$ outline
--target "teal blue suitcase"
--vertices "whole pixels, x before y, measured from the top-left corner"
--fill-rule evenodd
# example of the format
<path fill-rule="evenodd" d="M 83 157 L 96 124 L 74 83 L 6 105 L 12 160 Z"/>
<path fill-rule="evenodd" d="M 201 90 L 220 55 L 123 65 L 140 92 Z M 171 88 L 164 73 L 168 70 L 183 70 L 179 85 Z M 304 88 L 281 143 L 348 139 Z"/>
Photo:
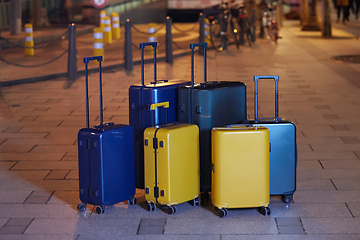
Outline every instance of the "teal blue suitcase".
<path fill-rule="evenodd" d="M 186 86 L 179 87 L 179 98 L 178 102 L 179 106 L 179 122 L 190 123 L 196 124 L 199 128 L 200 134 L 200 188 L 203 193 L 202 198 L 210 199 L 208 194 L 211 190 L 211 129 L 214 127 L 221 127 L 229 124 L 241 122 L 247 119 L 246 98 L 246 85 L 238 81 L 215 81 L 207 82 L 206 77 L 206 53 L 207 43 L 190 44 L 191 52 L 191 84 Z M 194 48 L 197 46 L 204 46 L 204 83 L 198 84 L 194 84 Z"/>
<path fill-rule="evenodd" d="M 289 204 L 292 200 L 293 194 L 296 189 L 296 179 L 297 157 L 296 128 L 295 124 L 292 121 L 278 117 L 278 105 L 279 107 L 278 98 L 278 86 L 279 76 L 254 76 L 255 86 L 255 120 L 245 120 L 243 123 L 255 126 L 262 126 L 267 127 L 270 131 L 270 143 L 271 147 L 270 156 L 270 195 L 281 195 L 284 201 Z M 258 81 L 261 79 L 275 79 L 275 117 L 263 118 L 258 118 Z"/>

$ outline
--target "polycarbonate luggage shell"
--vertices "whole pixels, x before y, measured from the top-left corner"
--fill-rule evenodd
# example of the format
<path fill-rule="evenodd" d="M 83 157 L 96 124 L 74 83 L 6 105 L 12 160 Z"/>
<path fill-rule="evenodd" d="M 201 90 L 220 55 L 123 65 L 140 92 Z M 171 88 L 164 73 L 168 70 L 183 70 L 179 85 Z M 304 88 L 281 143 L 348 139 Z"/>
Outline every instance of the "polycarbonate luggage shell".
<path fill-rule="evenodd" d="M 270 195 L 281 195 L 283 199 L 286 203 L 290 203 L 292 200 L 293 194 L 296 190 L 296 179 L 297 157 L 296 128 L 295 124 L 292 121 L 278 117 L 278 86 L 279 76 L 254 76 L 255 84 L 255 120 L 247 120 L 243 122 L 246 124 L 250 124 L 253 126 L 262 126 L 267 127 L 270 131 L 270 141 L 271 145 L 270 160 Z M 261 79 L 274 79 L 276 84 L 275 85 L 275 117 L 262 118 L 258 118 L 258 90 L 257 92 L 258 82 Z"/>
<path fill-rule="evenodd" d="M 196 124 L 199 128 L 200 134 L 200 181 L 201 191 L 207 194 L 211 189 L 211 128 L 218 127 L 241 122 L 247 118 L 246 97 L 246 84 L 236 81 L 220 81 L 206 82 L 206 45 L 204 48 L 204 76 L 205 82 L 200 84 L 194 84 L 193 53 L 192 56 L 192 85 L 179 87 L 179 122 L 184 122 Z M 192 45 L 192 51 L 197 46 L 205 46 L 201 43 Z"/>
<path fill-rule="evenodd" d="M 168 110 L 168 122 L 174 122 L 178 121 L 178 88 L 189 83 L 189 81 L 179 80 L 156 80 L 156 43 L 139 44 L 142 51 L 142 71 L 141 84 L 135 84 L 129 87 L 129 123 L 134 129 L 135 142 L 134 143 L 135 153 L 136 187 L 140 189 L 144 189 L 144 155 L 143 138 L 144 130 L 148 127 L 165 123 L 165 110 L 161 107 L 155 111 L 155 120 L 151 111 L 150 111 L 149 106 L 154 103 L 165 102 L 169 102 L 170 106 Z M 154 81 L 148 84 L 144 84 L 144 67 L 143 48 L 148 45 L 155 47 L 154 56 Z"/>
<path fill-rule="evenodd" d="M 211 200 L 214 206 L 218 208 L 219 217 L 227 216 L 227 208 L 249 208 L 260 207 L 263 214 L 270 214 L 270 210 L 268 206 L 270 200 L 269 153 L 270 149 L 269 138 L 269 130 L 264 127 L 254 127 L 241 126 L 237 127 L 216 127 L 212 129 L 212 185 Z"/>
<path fill-rule="evenodd" d="M 199 205 L 200 182 L 199 157 L 199 131 L 197 126 L 193 124 L 181 123 L 169 123 L 147 128 L 144 133 L 144 155 L 145 177 L 145 198 L 148 204 L 148 210 L 151 211 L 155 210 L 157 204 L 168 207 L 167 212 L 171 214 L 176 213 L 176 208 L 174 205 L 189 201 L 194 205 Z"/>
<path fill-rule="evenodd" d="M 133 128 L 129 125 L 109 123 L 103 123 L 102 102 L 101 65 L 102 57 L 97 57 L 85 58 L 84 61 L 86 65 L 85 71 L 86 75 L 86 86 L 88 85 L 87 65 L 90 60 L 98 60 L 100 67 L 100 125 L 92 127 L 89 126 L 89 115 L 88 88 L 86 87 L 86 108 L 87 127 L 79 130 L 78 135 L 78 153 L 79 175 L 79 193 L 81 202 L 78 206 L 78 210 L 82 212 L 86 210 L 86 204 L 100 205 L 96 207 L 96 212 L 100 214 L 105 211 L 105 206 L 128 200 L 129 204 L 135 204 L 136 200 L 134 197 L 135 193 L 134 144 L 133 146 L 134 136 Z"/>

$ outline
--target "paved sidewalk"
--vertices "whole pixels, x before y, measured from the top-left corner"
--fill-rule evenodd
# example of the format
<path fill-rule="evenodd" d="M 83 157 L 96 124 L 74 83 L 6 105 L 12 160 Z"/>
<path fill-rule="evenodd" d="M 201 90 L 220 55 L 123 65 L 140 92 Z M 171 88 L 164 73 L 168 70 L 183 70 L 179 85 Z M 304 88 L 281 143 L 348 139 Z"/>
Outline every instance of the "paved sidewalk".
<path fill-rule="evenodd" d="M 1 88 L 0 109 L 0 239 L 42 240 L 99 239 L 139 239 L 214 240 L 257 239 L 360 240 L 360 112 L 359 65 L 327 61 L 331 56 L 341 54 L 358 54 L 360 50 L 359 40 L 344 38 L 327 40 L 313 36 L 320 33 L 302 33 L 294 22 L 285 22 L 278 45 L 259 39 L 253 48 L 243 47 L 238 51 L 234 46 L 220 53 L 208 51 L 208 80 L 231 80 L 242 81 L 247 84 L 249 118 L 253 118 L 253 75 L 280 75 L 279 89 L 280 93 L 280 116 L 296 122 L 299 157 L 297 175 L 297 190 L 292 204 L 284 204 L 279 197 L 271 197 L 271 216 L 263 216 L 255 209 L 242 209 L 230 210 L 227 218 L 219 219 L 211 203 L 204 203 L 199 207 L 191 207 L 188 203 L 180 204 L 176 215 L 170 215 L 158 209 L 154 212 L 146 212 L 143 190 L 137 191 L 138 205 L 129 207 L 125 202 L 107 208 L 105 214 L 99 215 L 93 212 L 93 206 L 89 205 L 84 214 L 75 210 L 78 203 L 77 131 L 85 125 L 85 79 L 80 77 L 69 89 L 63 89 L 65 79 Z M 128 86 L 140 82 L 140 66 L 135 66 L 132 74 L 128 75 L 123 71 L 103 74 L 104 84 L 104 120 L 128 124 Z M 190 79 L 190 55 L 175 59 L 174 65 L 158 63 L 158 78 Z M 259 92 L 260 116 L 272 116 L 274 107 L 273 102 L 274 84 L 270 81 L 261 81 Z M 91 125 L 98 122 L 98 89 L 97 74 L 91 74 L 90 78 L 91 114 Z M 196 55 L 196 82 L 202 81 L 203 58 Z M 152 64 L 147 64 L 145 74 L 149 82 L 153 74 Z M 339 29 L 337 34 L 346 34 Z M 232 187 L 236 192 L 236 183 Z"/>

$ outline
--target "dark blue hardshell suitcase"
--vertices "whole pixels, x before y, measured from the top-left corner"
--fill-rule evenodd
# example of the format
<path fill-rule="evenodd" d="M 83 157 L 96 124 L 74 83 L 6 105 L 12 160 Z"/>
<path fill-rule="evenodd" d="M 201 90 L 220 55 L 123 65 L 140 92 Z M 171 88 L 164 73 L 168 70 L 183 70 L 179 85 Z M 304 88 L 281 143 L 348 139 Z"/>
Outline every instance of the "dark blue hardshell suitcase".
<path fill-rule="evenodd" d="M 157 42 L 152 42 L 150 43 L 140 43 L 141 53 L 141 84 L 129 86 L 129 124 L 134 128 L 135 144 L 135 161 L 136 187 L 140 189 L 144 189 L 144 157 L 143 136 L 145 128 L 166 123 L 166 111 L 162 108 L 157 108 L 155 111 L 155 119 L 153 114 L 149 109 L 151 104 L 163 102 L 169 102 L 170 107 L 168 109 L 168 122 L 178 122 L 178 112 L 177 108 L 178 104 L 178 87 L 189 84 L 189 81 L 177 80 L 164 80 L 156 81 L 156 52 Z M 149 45 L 154 47 L 154 82 L 144 85 L 144 59 L 143 54 L 144 48 Z"/>
<path fill-rule="evenodd" d="M 79 173 L 79 183 L 80 199 L 82 203 L 78 205 L 78 210 L 82 212 L 86 210 L 86 204 L 98 205 L 95 211 L 100 214 L 105 211 L 105 206 L 128 200 L 129 204 L 132 205 L 136 203 L 135 194 L 135 187 L 134 150 L 133 141 L 134 137 L 133 128 L 128 125 L 109 123 L 103 123 L 102 101 L 101 65 L 102 57 L 94 57 L 84 58 L 86 79 L 86 105 L 87 127 L 78 131 L 78 151 Z M 89 127 L 88 81 L 87 70 L 87 65 L 90 60 L 99 60 L 100 84 L 100 126 Z"/>
<path fill-rule="evenodd" d="M 246 85 L 238 81 L 216 81 L 206 82 L 206 53 L 207 43 L 190 44 L 191 52 L 191 85 L 183 86 L 179 88 L 179 122 L 192 123 L 198 125 L 200 133 L 200 183 L 201 191 L 204 192 L 202 199 L 209 198 L 208 194 L 211 189 L 211 129 L 214 127 L 221 127 L 233 123 L 241 122 L 247 118 L 246 99 Z M 197 46 L 204 46 L 204 83 L 198 84 L 194 84 L 194 48 Z"/>
<path fill-rule="evenodd" d="M 268 128 L 270 132 L 270 142 L 271 146 L 270 157 L 270 195 L 281 195 L 284 201 L 288 203 L 292 201 L 292 196 L 296 189 L 296 179 L 297 157 L 296 130 L 295 124 L 289 120 L 278 117 L 278 86 L 279 76 L 254 76 L 255 86 L 255 120 L 247 120 L 243 122 L 255 126 L 263 126 Z M 275 79 L 275 117 L 263 118 L 258 118 L 258 83 L 259 79 Z"/>

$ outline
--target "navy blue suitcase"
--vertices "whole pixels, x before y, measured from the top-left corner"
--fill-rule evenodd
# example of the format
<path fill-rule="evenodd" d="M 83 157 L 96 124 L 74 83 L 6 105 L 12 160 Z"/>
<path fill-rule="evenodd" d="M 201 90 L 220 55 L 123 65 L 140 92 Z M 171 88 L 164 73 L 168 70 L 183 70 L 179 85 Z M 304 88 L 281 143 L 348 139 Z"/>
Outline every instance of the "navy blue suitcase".
<path fill-rule="evenodd" d="M 103 123 L 103 114 L 101 70 L 102 55 L 95 57 L 84 57 L 86 81 L 86 107 L 87 127 L 79 130 L 78 135 L 78 152 L 79 174 L 79 190 L 81 203 L 77 206 L 80 212 L 86 211 L 86 204 L 100 205 L 96 207 L 96 212 L 100 214 L 105 212 L 105 206 L 128 200 L 129 205 L 136 204 L 135 193 L 135 174 L 134 163 L 133 128 L 128 125 L 109 123 Z M 100 86 L 100 125 L 89 128 L 89 113 L 88 82 L 87 65 L 90 60 L 99 60 Z"/>
<path fill-rule="evenodd" d="M 296 189 L 296 179 L 297 157 L 296 128 L 295 124 L 291 121 L 283 118 L 278 118 L 278 86 L 279 76 L 254 76 L 255 86 L 255 120 L 246 120 L 242 123 L 250 124 L 254 126 L 263 126 L 269 129 L 270 133 L 270 142 L 271 146 L 270 157 L 270 195 L 281 195 L 285 203 L 291 203 L 293 195 Z M 258 81 L 261 79 L 275 79 L 275 117 L 258 118 Z"/>
<path fill-rule="evenodd" d="M 247 118 L 246 97 L 246 86 L 243 82 L 235 81 L 213 81 L 207 82 L 206 77 L 206 55 L 207 43 L 190 44 L 191 52 L 191 85 L 183 86 L 179 88 L 179 122 L 190 123 L 198 125 L 200 133 L 200 185 L 201 190 L 204 194 L 201 195 L 202 199 L 209 199 L 209 193 L 211 190 L 211 130 L 214 127 L 221 127 L 233 123 L 241 122 Z M 197 46 L 204 46 L 204 83 L 198 84 L 194 84 L 194 48 Z"/>
<path fill-rule="evenodd" d="M 156 103 L 165 102 L 169 102 L 170 107 L 168 109 L 168 122 L 178 122 L 178 111 L 177 107 L 178 95 L 178 87 L 191 83 L 189 81 L 179 80 L 156 80 L 156 52 L 157 42 L 151 42 L 149 43 L 140 43 L 141 53 L 141 84 L 133 85 L 129 87 L 129 124 L 133 127 L 135 140 L 134 144 L 135 150 L 135 170 L 136 188 L 144 189 L 144 153 L 143 138 L 144 130 L 149 127 L 166 123 L 166 113 L 164 108 L 157 108 L 155 111 L 155 119 L 152 111 L 150 111 L 150 105 Z M 144 80 L 144 58 L 143 54 L 146 46 L 154 46 L 154 81 L 145 85 Z"/>

